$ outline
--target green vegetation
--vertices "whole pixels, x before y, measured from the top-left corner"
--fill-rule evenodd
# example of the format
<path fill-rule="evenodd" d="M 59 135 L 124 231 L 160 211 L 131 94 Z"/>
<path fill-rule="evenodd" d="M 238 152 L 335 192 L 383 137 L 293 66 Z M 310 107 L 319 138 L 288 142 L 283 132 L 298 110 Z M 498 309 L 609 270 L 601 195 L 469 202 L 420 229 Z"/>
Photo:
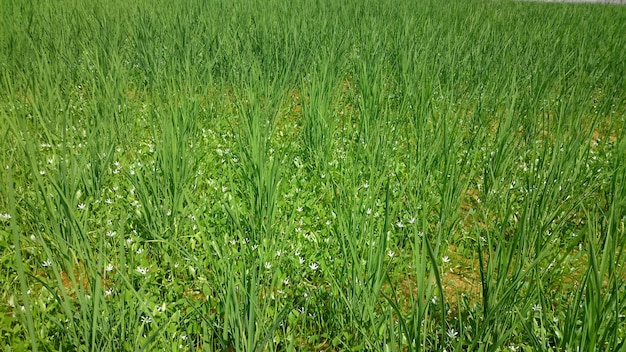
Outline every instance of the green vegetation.
<path fill-rule="evenodd" d="M 486 1 L 327 0 L 103 1 L 56 1 L 2 1 L 0 7 L 0 338 L 4 350 L 134 351 L 138 350 L 313 351 L 355 350 L 374 351 L 626 350 L 626 309 L 626 6 Z"/>

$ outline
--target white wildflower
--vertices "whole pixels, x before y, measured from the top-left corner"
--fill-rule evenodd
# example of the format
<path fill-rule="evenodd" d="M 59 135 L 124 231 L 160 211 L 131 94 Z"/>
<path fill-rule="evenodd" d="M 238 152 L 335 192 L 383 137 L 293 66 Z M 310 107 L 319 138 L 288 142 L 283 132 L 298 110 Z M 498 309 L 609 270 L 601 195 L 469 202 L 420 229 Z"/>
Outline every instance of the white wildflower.
<path fill-rule="evenodd" d="M 452 328 L 451 328 L 447 330 L 447 335 L 452 339 L 456 339 L 458 336 L 458 332 L 456 331 Z"/>
<path fill-rule="evenodd" d="M 142 275 L 146 275 L 148 271 L 148 268 L 143 267 L 139 266 L 136 269 L 137 272 Z"/>

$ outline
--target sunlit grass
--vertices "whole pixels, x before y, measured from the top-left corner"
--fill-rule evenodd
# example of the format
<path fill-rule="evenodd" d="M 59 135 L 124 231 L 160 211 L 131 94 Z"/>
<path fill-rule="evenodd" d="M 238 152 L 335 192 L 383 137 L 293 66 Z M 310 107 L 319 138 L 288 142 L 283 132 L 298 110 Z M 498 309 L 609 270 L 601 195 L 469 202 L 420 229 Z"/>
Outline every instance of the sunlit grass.
<path fill-rule="evenodd" d="M 365 1 L 308 3 L 304 1 L 124 2 L 89 3 L 68 0 L 56 3 L 3 3 L 0 18 L 0 153 L 2 189 L 0 200 L 0 334 L 7 350 L 222 350 L 226 351 L 341 350 L 547 350 L 617 350 L 624 349 L 626 201 L 626 60 L 626 8 L 608 5 L 462 1 L 456 2 Z"/>

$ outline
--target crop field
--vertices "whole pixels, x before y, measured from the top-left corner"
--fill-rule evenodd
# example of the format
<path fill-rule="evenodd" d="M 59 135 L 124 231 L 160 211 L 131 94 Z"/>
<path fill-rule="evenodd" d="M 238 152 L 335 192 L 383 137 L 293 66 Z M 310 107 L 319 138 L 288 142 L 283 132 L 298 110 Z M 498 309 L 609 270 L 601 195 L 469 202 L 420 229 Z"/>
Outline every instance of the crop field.
<path fill-rule="evenodd" d="M 4 1 L 0 1 L 0 343 L 3 351 L 554 351 L 626 351 L 626 7 L 615 5 L 494 1 L 323 0 L 57 1 Z"/>

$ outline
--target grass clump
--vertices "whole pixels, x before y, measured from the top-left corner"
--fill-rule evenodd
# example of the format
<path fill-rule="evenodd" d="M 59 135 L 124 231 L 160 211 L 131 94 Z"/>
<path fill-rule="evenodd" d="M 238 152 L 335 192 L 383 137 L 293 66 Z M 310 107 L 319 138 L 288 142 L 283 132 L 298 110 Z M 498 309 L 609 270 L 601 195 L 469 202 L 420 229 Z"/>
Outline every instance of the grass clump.
<path fill-rule="evenodd" d="M 124 2 L 89 3 L 65 0 L 55 3 L 1 3 L 0 56 L 0 176 L 2 188 L 0 200 L 0 333 L 6 350 L 222 350 L 226 351 L 443 350 L 623 350 L 625 345 L 624 226 L 626 219 L 626 104 L 625 67 L 626 9 L 611 5 L 511 2 L 322 1 L 312 4 L 304 1 Z"/>

